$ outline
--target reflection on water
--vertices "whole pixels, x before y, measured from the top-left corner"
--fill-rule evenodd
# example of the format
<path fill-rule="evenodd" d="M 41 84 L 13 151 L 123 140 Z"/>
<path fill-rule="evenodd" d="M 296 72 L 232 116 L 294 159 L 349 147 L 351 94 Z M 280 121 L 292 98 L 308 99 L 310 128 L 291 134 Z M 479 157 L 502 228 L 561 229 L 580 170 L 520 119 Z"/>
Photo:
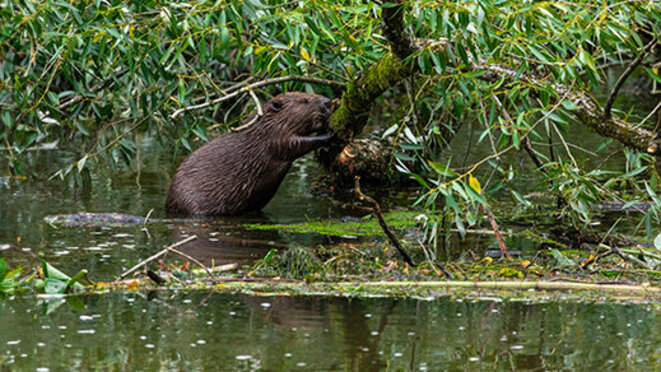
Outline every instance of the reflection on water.
<path fill-rule="evenodd" d="M 0 304 L 0 364 L 19 370 L 34 370 L 45 366 L 53 370 L 88 369 L 143 370 L 293 370 L 424 370 L 487 369 L 524 370 L 653 369 L 661 367 L 661 313 L 638 305 L 569 304 L 565 303 L 541 304 L 486 302 L 464 302 L 443 298 L 432 300 L 404 300 L 297 297 L 255 297 L 218 294 L 174 294 L 164 292 L 143 296 L 138 294 L 94 296 L 86 297 L 87 307 L 83 312 L 73 311 L 65 305 L 55 307 L 58 298 L 39 304 L 30 297 Z"/>

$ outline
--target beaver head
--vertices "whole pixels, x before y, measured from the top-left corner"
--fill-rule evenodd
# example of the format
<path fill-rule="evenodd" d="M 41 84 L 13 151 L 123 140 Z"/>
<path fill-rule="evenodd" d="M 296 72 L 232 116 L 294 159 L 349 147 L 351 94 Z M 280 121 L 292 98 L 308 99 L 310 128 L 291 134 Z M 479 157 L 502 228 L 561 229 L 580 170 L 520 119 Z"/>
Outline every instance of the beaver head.
<path fill-rule="evenodd" d="M 333 103 L 329 98 L 315 94 L 299 92 L 288 92 L 279 95 L 268 101 L 263 108 L 263 117 L 259 119 L 261 123 L 277 127 L 290 133 L 305 136 L 315 133 L 328 130 L 328 120 L 332 111 Z"/>
<path fill-rule="evenodd" d="M 263 115 L 257 124 L 259 127 L 252 130 L 263 135 L 266 130 L 270 133 L 269 138 L 272 152 L 277 158 L 293 160 L 318 147 L 324 142 L 328 141 L 332 137 L 329 121 L 334 105 L 329 98 L 315 94 L 299 92 L 288 92 L 279 95 L 268 101 L 263 108 Z M 311 146 L 314 142 L 315 146 Z"/>

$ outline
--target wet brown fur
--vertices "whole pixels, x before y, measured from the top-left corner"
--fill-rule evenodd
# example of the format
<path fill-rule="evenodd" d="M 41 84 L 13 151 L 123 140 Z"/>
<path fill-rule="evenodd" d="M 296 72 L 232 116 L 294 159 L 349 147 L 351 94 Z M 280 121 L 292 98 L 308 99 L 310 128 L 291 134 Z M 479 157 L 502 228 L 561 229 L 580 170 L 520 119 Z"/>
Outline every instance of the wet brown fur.
<path fill-rule="evenodd" d="M 277 96 L 263 105 L 264 115 L 250 127 L 242 131 L 224 134 L 213 140 L 191 154 L 180 166 L 173 179 L 166 202 L 166 209 L 169 215 L 227 215 L 260 210 L 271 200 L 294 160 L 326 144 L 331 139 L 331 134 L 326 134 L 332 105 L 328 98 L 313 94 L 297 92 L 290 92 Z M 246 121 L 252 120 L 253 114 Z"/>

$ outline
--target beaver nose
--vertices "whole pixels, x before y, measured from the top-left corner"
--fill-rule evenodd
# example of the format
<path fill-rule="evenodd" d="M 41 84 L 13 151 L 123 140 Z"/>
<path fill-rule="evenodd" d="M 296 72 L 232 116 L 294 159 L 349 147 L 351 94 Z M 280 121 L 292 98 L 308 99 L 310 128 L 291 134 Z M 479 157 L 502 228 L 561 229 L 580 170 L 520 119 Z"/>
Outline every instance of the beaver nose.
<path fill-rule="evenodd" d="M 333 106 L 333 105 L 332 101 L 328 98 L 324 98 L 323 103 L 323 104 L 327 109 L 331 110 Z"/>

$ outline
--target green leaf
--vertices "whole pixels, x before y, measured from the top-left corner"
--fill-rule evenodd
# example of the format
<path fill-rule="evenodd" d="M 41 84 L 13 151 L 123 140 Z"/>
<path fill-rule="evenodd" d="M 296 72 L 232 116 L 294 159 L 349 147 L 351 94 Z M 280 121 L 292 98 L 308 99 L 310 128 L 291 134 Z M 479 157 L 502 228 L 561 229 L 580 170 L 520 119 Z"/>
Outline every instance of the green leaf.
<path fill-rule="evenodd" d="M 661 83 L 661 77 L 659 73 L 659 67 L 652 69 L 645 67 L 645 70 L 648 75 L 651 79 L 657 81 L 655 82 Z"/>
<path fill-rule="evenodd" d="M 556 266 L 572 267 L 577 265 L 575 262 L 568 258 L 558 250 L 556 249 L 552 249 L 551 252 L 552 255 L 556 261 Z"/>
<path fill-rule="evenodd" d="M 625 179 L 627 178 L 631 178 L 645 171 L 649 167 L 645 166 L 640 167 L 632 171 L 626 173 L 620 176 L 619 178 Z"/>
<path fill-rule="evenodd" d="M 440 175 L 446 177 L 448 176 L 453 177 L 457 177 L 460 175 L 459 174 L 451 169 L 446 165 L 443 163 L 438 162 L 428 161 L 428 163 L 432 168 L 432 169 Z"/>
<path fill-rule="evenodd" d="M 57 279 L 50 278 L 46 278 L 45 281 L 44 292 L 47 294 L 63 294 L 65 291 L 67 287 L 67 283 L 64 281 Z"/>
<path fill-rule="evenodd" d="M 420 176 L 414 173 L 410 172 L 407 174 L 409 175 L 415 179 L 418 183 L 427 189 L 430 189 L 430 187 L 426 181 Z"/>
<path fill-rule="evenodd" d="M 567 100 L 563 100 L 562 102 L 562 106 L 568 110 L 572 110 L 571 111 L 579 109 L 577 108 L 579 107 L 575 105 L 573 101 Z"/>
<path fill-rule="evenodd" d="M 458 206 L 454 198 L 451 193 L 447 193 L 446 196 L 446 205 L 452 208 L 457 214 L 461 214 L 461 211 Z"/>
<path fill-rule="evenodd" d="M 275 249 L 270 249 L 262 260 L 265 263 L 271 261 L 275 256 L 277 252 L 277 250 Z"/>
<path fill-rule="evenodd" d="M 0 258 L 0 283 L 3 282 L 9 270 L 7 265 L 4 259 Z"/>

